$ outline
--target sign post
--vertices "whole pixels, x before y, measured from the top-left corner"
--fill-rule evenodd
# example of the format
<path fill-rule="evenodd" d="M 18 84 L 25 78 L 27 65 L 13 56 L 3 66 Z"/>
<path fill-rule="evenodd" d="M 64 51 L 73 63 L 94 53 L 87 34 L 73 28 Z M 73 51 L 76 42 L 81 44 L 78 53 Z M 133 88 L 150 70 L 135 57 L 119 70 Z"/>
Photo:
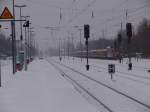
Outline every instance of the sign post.
<path fill-rule="evenodd" d="M 15 32 L 14 34 L 15 30 L 15 25 L 14 21 L 11 21 L 11 25 L 12 33 L 12 54 L 13 68 L 13 74 L 15 74 L 16 70 L 16 48 L 15 43 L 16 45 L 15 40 Z"/>
<path fill-rule="evenodd" d="M 113 75 L 115 72 L 115 64 L 109 64 L 108 67 L 108 72 L 111 76 L 111 80 L 113 80 Z"/>

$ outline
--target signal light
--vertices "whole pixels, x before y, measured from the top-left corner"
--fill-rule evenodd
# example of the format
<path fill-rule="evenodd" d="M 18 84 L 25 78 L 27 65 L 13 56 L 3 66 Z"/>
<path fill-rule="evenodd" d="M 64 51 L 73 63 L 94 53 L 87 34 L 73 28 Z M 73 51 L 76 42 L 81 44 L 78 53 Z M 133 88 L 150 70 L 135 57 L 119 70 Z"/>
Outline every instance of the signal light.
<path fill-rule="evenodd" d="M 29 23 L 30 25 L 29 21 L 30 20 L 26 21 L 26 27 L 29 27 Z"/>
<path fill-rule="evenodd" d="M 128 38 L 128 43 L 132 42 L 131 41 L 132 33 L 132 24 L 131 23 L 127 23 L 126 26 L 126 31 Z"/>
<path fill-rule="evenodd" d="M 121 34 L 118 34 L 118 43 L 121 43 L 122 42 L 122 38 Z"/>
<path fill-rule="evenodd" d="M 29 27 L 30 23 L 29 20 L 27 21 L 23 24 L 23 27 Z"/>
<path fill-rule="evenodd" d="M 84 25 L 84 36 L 86 39 L 90 37 L 90 26 L 88 25 Z"/>
<path fill-rule="evenodd" d="M 23 35 L 21 35 L 20 38 L 20 40 L 23 40 Z"/>
<path fill-rule="evenodd" d="M 132 37 L 132 24 L 131 23 L 127 23 L 126 26 L 127 35 L 128 37 Z"/>
<path fill-rule="evenodd" d="M 118 46 L 120 49 L 120 47 L 122 40 L 122 36 L 119 32 L 117 40 L 118 42 Z"/>

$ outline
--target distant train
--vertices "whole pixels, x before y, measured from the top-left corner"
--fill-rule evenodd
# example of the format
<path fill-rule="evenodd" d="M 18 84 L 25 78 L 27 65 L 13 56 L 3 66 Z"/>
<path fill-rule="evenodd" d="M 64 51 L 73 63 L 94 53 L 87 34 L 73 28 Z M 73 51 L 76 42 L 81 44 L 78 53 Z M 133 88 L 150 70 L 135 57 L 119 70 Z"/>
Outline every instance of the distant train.
<path fill-rule="evenodd" d="M 93 58 L 106 59 L 117 59 L 117 58 L 119 51 L 113 48 L 109 47 L 108 47 L 104 49 L 89 50 L 89 54 L 88 52 L 89 58 Z M 84 59 L 86 56 L 86 51 L 78 51 L 74 53 L 74 56 L 79 57 L 81 57 L 81 55 Z"/>

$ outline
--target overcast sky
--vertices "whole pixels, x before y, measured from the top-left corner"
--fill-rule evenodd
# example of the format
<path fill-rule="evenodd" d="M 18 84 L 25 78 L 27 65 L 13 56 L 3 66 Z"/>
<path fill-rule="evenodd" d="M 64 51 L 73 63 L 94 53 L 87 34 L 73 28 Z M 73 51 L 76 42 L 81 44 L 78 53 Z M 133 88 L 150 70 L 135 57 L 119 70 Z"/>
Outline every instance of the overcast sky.
<path fill-rule="evenodd" d="M 128 20 L 134 24 L 135 28 L 139 22 L 144 18 L 150 18 L 150 5 L 149 7 L 150 1 L 148 0 L 15 0 L 16 5 L 17 4 L 26 4 L 27 6 L 28 7 L 23 9 L 23 15 L 27 15 L 31 16 L 32 25 L 35 29 L 34 28 L 36 35 L 36 39 L 40 44 L 40 48 L 47 48 L 45 47 L 56 45 L 56 39 L 60 38 L 63 39 L 67 39 L 68 35 L 68 33 L 70 37 L 72 32 L 75 42 L 79 41 L 79 32 L 77 28 L 73 27 L 74 26 L 82 26 L 85 24 L 90 24 L 91 26 L 91 38 L 95 38 L 96 39 L 100 37 L 102 37 L 102 31 L 106 32 L 105 33 L 105 38 L 114 38 L 114 37 L 117 33 L 117 32 L 120 28 L 120 23 L 123 22 L 123 28 L 125 28 L 126 18 L 126 11 L 127 9 L 129 13 Z M 0 0 L 0 10 L 2 13 L 3 7 L 8 6 L 11 11 L 12 4 L 11 0 Z M 43 28 L 47 26 L 52 27 L 57 27 L 57 30 L 53 30 L 53 37 L 51 34 L 50 30 Z M 19 11 L 20 10 L 16 9 L 16 18 L 19 18 Z M 20 33 L 18 29 L 17 34 L 18 38 L 20 34 Z M 60 21 L 60 11 L 62 19 Z M 19 24 L 15 26 L 18 26 L 16 27 L 19 28 Z M 60 26 L 59 30 L 58 29 Z"/>

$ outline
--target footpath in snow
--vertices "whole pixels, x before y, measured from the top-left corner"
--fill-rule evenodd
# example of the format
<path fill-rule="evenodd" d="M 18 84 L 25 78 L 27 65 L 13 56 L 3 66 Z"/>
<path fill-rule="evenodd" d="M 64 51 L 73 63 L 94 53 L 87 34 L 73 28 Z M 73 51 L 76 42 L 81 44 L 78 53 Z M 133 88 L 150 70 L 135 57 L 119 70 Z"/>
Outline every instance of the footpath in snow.
<path fill-rule="evenodd" d="M 30 64 L 27 72 L 21 71 L 23 72 L 19 72 L 14 76 L 12 75 L 11 70 L 11 63 L 8 64 L 2 67 L 2 80 L 3 80 L 2 84 L 3 84 L 2 88 L 0 88 L 0 112 L 98 112 L 91 104 L 80 95 L 68 81 L 61 76 L 59 72 L 55 69 L 45 60 L 36 60 Z"/>

